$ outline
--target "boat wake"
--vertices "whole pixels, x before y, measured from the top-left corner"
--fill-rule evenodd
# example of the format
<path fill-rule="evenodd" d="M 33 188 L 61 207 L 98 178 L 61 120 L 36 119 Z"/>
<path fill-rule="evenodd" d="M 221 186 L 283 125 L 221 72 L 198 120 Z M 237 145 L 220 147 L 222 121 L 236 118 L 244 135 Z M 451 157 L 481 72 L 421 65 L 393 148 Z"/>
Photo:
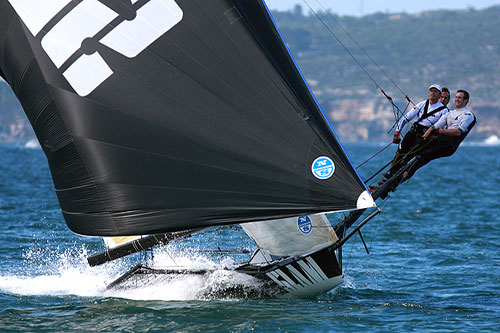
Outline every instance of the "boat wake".
<path fill-rule="evenodd" d="M 83 248 L 78 253 L 66 251 L 62 253 L 54 253 L 47 255 L 47 251 L 31 250 L 25 254 L 26 265 L 19 265 L 23 267 L 32 266 L 31 270 L 24 271 L 20 274 L 0 274 L 0 291 L 7 293 L 29 296 L 35 295 L 40 296 L 116 297 L 137 300 L 205 300 L 217 298 L 226 299 L 238 299 L 252 297 L 258 297 L 263 283 L 250 276 L 225 269 L 233 264 L 230 259 L 217 263 L 208 258 L 201 256 L 184 256 L 172 258 L 166 250 L 156 252 L 153 268 L 178 267 L 201 270 L 205 269 L 210 271 L 202 275 L 170 274 L 161 279 L 157 279 L 152 283 L 139 284 L 125 288 L 106 289 L 107 285 L 121 275 L 129 268 L 128 263 L 110 263 L 97 267 L 89 267 L 86 262 L 87 250 Z M 33 268 L 32 263 L 34 257 L 40 258 L 41 256 L 45 258 L 39 266 Z"/>
<path fill-rule="evenodd" d="M 500 146 L 500 139 L 498 136 L 494 135 L 493 135 L 491 136 L 490 136 L 484 140 L 479 142 L 465 142 L 464 145 L 469 146 Z"/>
<path fill-rule="evenodd" d="M 484 142 L 485 145 L 490 145 L 499 146 L 500 144 L 500 138 L 498 136 L 494 135 L 493 135 L 484 140 Z"/>

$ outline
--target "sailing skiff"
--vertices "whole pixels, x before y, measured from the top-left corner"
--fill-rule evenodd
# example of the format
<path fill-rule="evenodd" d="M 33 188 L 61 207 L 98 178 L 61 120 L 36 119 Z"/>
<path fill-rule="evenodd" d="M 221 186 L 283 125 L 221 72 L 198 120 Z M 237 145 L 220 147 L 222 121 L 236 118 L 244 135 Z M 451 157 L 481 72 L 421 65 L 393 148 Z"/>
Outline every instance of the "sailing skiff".
<path fill-rule="evenodd" d="M 8 0 L 0 2 L 0 75 L 9 84 L 21 103 L 47 158 L 64 219 L 71 230 L 80 235 L 103 237 L 107 246 L 105 252 L 89 257 L 89 264 L 95 265 L 191 235 L 202 229 L 224 225 L 239 225 L 256 242 L 258 249 L 247 262 L 234 270 L 264 280 L 282 293 L 311 294 L 330 290 L 342 282 L 342 245 L 379 211 L 374 201 L 380 188 L 371 194 L 349 159 L 293 59 L 264 2 L 260 0 L 130 0 L 126 1 Z M 109 286 L 122 287 L 128 279 L 144 276 L 179 273 L 138 264 Z M 334 226 L 324 213 L 352 211 Z M 362 222 L 348 234 L 348 229 L 368 210 Z"/>

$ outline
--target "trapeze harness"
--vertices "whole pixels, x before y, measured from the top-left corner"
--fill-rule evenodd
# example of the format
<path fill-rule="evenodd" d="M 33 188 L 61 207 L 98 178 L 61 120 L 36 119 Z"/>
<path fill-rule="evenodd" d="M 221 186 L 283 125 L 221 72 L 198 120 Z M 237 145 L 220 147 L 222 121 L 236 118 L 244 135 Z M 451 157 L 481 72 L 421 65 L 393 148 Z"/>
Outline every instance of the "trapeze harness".
<path fill-rule="evenodd" d="M 427 99 L 425 104 L 423 113 L 413 124 L 410 130 L 411 131 L 416 135 L 422 135 L 426 132 L 425 131 L 430 127 L 419 124 L 419 122 L 435 114 L 440 111 L 444 110 L 447 107 L 443 105 L 428 113 L 429 101 L 429 99 Z"/>

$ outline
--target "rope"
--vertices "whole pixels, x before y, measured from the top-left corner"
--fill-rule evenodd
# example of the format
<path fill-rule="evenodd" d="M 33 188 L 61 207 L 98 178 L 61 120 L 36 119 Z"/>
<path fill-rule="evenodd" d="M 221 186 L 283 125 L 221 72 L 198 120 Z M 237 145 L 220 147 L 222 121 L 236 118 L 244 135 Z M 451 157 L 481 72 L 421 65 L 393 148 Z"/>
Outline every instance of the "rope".
<path fill-rule="evenodd" d="M 375 154 L 365 161 L 355 168 L 357 169 L 359 168 L 375 157 L 386 149 L 393 144 L 391 143 L 393 142 L 390 143 L 386 146 L 380 150 Z"/>
<path fill-rule="evenodd" d="M 398 153 L 394 160 L 392 164 L 393 165 L 400 161 L 401 160 L 396 160 L 399 158 L 401 159 L 405 157 L 406 156 L 417 153 L 422 150 L 434 140 L 434 139 L 430 140 L 425 140 L 425 142 L 423 145 L 418 143 L 411 148 L 407 153 Z"/>
<path fill-rule="evenodd" d="M 404 116 L 405 112 L 402 112 L 399 108 L 393 101 L 392 97 L 386 94 L 384 90 L 381 87 L 380 89 L 381 93 L 388 99 L 391 104 L 393 108 L 393 113 L 396 121 L 389 131 L 388 130 L 388 134 L 396 125 L 401 117 Z M 405 111 L 408 106 L 409 104 L 406 106 Z M 394 111 L 396 108 L 397 112 Z"/>
<path fill-rule="evenodd" d="M 377 178 L 370 184 L 378 183 L 382 180 L 393 167 L 395 165 L 398 163 L 406 156 L 418 153 L 422 150 L 434 140 L 435 139 L 430 139 L 432 140 L 426 140 L 424 144 L 418 144 L 418 143 L 411 148 L 407 153 L 401 153 L 395 155 L 394 159 L 388 163 L 392 165 L 391 166 L 387 171 Z M 366 181 L 364 182 L 366 183 L 376 176 L 379 173 L 389 165 L 387 164 L 381 169 Z M 397 185 L 401 184 L 404 180 L 402 178 L 399 183 Z"/>
<path fill-rule="evenodd" d="M 394 113 L 395 118 L 396 120 L 392 127 L 387 131 L 387 134 L 389 134 L 394 128 L 398 123 L 402 116 L 403 117 L 404 117 L 410 103 L 411 102 L 412 104 L 411 99 L 410 101 L 406 106 L 404 110 L 405 110 L 405 113 L 398 117 L 395 112 Z M 394 110 L 394 108 L 393 107 L 393 112 Z"/>
<path fill-rule="evenodd" d="M 173 252 L 178 252 L 182 253 L 184 252 L 193 253 L 214 254 L 247 254 L 251 252 L 245 249 L 239 250 L 223 250 L 219 248 L 220 249 L 214 250 L 203 250 L 183 249 L 174 249 Z"/>

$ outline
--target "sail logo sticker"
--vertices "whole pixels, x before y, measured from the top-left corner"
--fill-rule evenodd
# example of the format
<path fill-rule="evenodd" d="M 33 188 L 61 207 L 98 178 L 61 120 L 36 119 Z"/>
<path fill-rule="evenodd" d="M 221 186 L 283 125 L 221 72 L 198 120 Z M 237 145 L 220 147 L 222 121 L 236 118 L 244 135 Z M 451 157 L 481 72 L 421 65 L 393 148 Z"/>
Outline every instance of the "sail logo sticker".
<path fill-rule="evenodd" d="M 28 29 L 35 37 L 42 31 L 46 32 L 41 41 L 41 46 L 56 67 L 61 70 L 62 74 L 78 95 L 84 97 L 91 93 L 113 74 L 113 71 L 94 46 L 89 49 L 88 45 L 107 47 L 129 58 L 135 57 L 182 20 L 183 12 L 174 0 L 151 0 L 147 1 L 129 0 L 129 7 L 124 7 L 125 2 L 121 3 L 106 1 L 109 6 L 98 0 L 84 0 L 75 5 L 74 0 L 53 0 L 49 1 L 35 0 L 8 0 Z M 69 11 L 53 25 L 52 20 L 64 11 Z"/>
<path fill-rule="evenodd" d="M 312 224 L 311 220 L 309 216 L 299 216 L 297 222 L 297 226 L 301 233 L 306 234 L 310 234 L 312 230 Z"/>
<path fill-rule="evenodd" d="M 335 166 L 331 158 L 325 156 L 321 156 L 314 160 L 311 166 L 311 170 L 314 176 L 319 179 L 324 180 L 329 178 L 333 175 L 335 170 Z"/>

